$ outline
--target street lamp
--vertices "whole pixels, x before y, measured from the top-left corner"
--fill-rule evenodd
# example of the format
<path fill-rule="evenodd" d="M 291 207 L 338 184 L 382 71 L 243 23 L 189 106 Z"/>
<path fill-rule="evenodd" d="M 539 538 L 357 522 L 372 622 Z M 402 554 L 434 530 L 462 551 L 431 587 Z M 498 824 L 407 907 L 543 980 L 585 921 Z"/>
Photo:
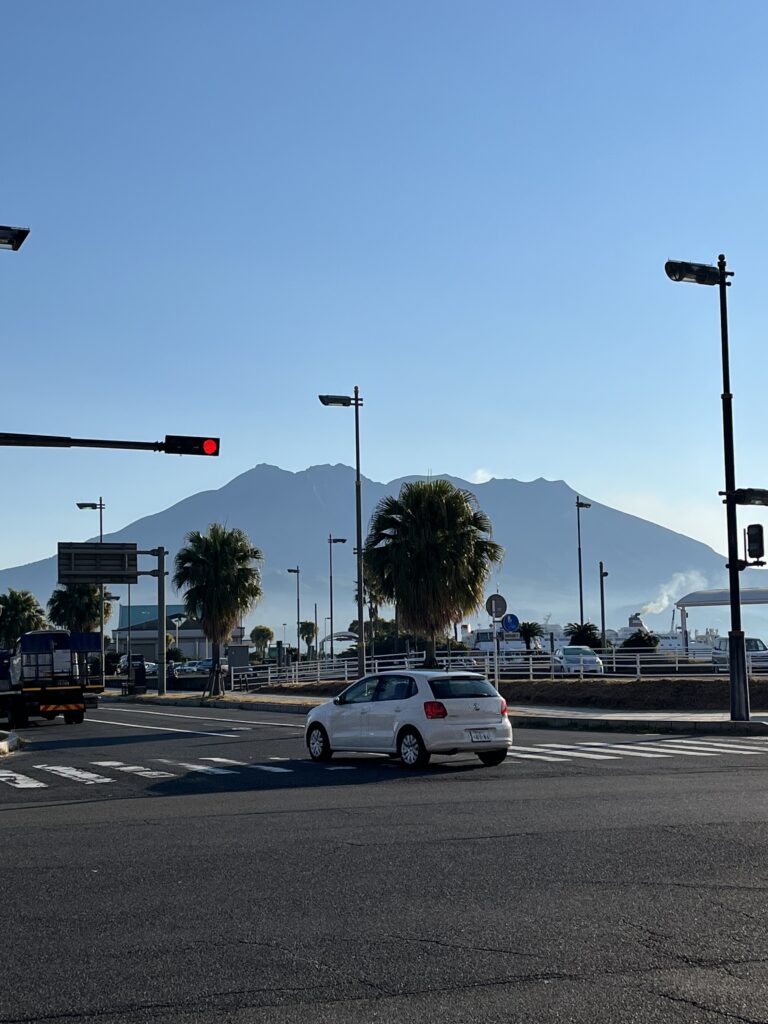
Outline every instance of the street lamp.
<path fill-rule="evenodd" d="M 333 560 L 332 553 L 334 544 L 344 544 L 347 542 L 346 538 L 335 538 L 330 533 L 328 538 L 329 550 L 329 580 L 330 602 L 330 643 L 331 659 L 332 665 L 334 660 L 333 618 Z"/>
<path fill-rule="evenodd" d="M 592 504 L 581 500 L 578 494 L 576 498 L 577 524 L 578 566 L 579 596 L 580 615 L 579 620 L 580 625 L 584 625 L 583 588 L 582 555 L 580 521 L 580 513 L 581 509 L 590 509 Z"/>
<path fill-rule="evenodd" d="M 30 229 L 24 228 L 5 226 L 0 226 L 0 249 L 15 251 L 19 249 L 27 237 Z"/>
<path fill-rule="evenodd" d="M 179 649 L 179 629 L 182 624 L 186 621 L 186 617 L 182 616 L 176 616 L 170 619 L 173 624 L 174 624 L 176 632 L 176 648 Z"/>
<path fill-rule="evenodd" d="M 300 662 L 301 658 L 300 635 L 300 568 L 298 567 L 286 569 L 288 572 L 296 575 L 296 591 L 297 613 L 297 662 Z"/>
<path fill-rule="evenodd" d="M 673 282 L 682 281 L 719 287 L 722 369 L 723 382 L 722 401 L 726 509 L 731 626 L 729 633 L 730 716 L 732 721 L 750 721 L 749 693 L 746 666 L 745 640 L 741 622 L 738 537 L 732 399 L 730 380 L 726 289 L 733 272 L 726 271 L 726 257 L 720 253 L 717 266 L 668 260 L 664 271 Z"/>
<path fill-rule="evenodd" d="M 100 684 L 103 690 L 105 686 L 104 643 L 104 607 L 105 595 L 104 584 L 100 583 L 100 630 L 101 634 L 100 647 Z M 103 544 L 103 513 L 105 505 L 101 496 L 97 502 L 76 502 L 77 508 L 81 510 L 99 510 L 99 541 Z"/>
<path fill-rule="evenodd" d="M 606 650 L 606 640 L 605 609 L 604 580 L 609 574 L 604 569 L 604 563 L 600 560 L 599 565 L 600 599 L 601 613 L 601 647 L 604 654 Z"/>
<path fill-rule="evenodd" d="M 354 407 L 355 415 L 356 480 L 355 485 L 356 502 L 357 584 L 358 637 L 357 648 L 358 677 L 365 676 L 365 648 L 363 586 L 363 556 L 360 447 L 359 409 L 364 403 L 359 394 L 359 387 L 355 384 L 352 396 L 344 395 L 318 395 L 320 402 L 325 406 Z"/>

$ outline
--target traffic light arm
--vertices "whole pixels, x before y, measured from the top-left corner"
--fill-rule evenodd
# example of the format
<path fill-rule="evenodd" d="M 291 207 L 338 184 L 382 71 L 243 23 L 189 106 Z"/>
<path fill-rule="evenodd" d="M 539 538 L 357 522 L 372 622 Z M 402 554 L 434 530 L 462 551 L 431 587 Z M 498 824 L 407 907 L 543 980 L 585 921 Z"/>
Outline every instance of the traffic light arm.
<path fill-rule="evenodd" d="M 152 442 L 86 438 L 75 438 L 63 436 L 13 433 L 0 433 L 0 446 L 41 447 L 69 448 L 74 447 L 100 448 L 130 450 L 144 450 L 177 454 L 189 454 L 211 456 L 218 456 L 220 447 L 218 438 L 202 438 L 177 435 L 166 435 L 165 440 Z"/>

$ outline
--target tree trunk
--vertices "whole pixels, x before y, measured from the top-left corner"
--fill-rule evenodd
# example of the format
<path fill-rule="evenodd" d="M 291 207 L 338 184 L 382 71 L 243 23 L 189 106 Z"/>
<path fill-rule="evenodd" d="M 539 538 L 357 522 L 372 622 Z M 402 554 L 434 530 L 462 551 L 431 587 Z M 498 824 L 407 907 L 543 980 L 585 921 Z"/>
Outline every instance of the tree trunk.
<path fill-rule="evenodd" d="M 426 644 L 425 659 L 422 666 L 427 669 L 435 669 L 439 667 L 436 657 L 436 639 L 434 634 L 433 634 L 426 638 Z"/>
<path fill-rule="evenodd" d="M 220 649 L 220 644 L 217 642 L 212 642 L 212 665 L 210 683 L 211 696 L 214 697 L 218 696 L 222 693 L 221 682 Z"/>

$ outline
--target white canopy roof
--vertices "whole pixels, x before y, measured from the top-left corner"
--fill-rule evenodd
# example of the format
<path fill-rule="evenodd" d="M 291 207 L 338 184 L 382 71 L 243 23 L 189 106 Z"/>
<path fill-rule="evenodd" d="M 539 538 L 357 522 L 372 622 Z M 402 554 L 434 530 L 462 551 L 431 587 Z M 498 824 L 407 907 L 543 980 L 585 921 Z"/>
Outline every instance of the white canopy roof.
<path fill-rule="evenodd" d="M 715 589 L 713 590 L 703 590 L 692 592 L 676 601 L 676 608 L 684 608 L 708 606 L 726 606 L 730 604 L 730 593 L 728 589 Z M 768 588 L 745 588 L 740 591 L 740 601 L 742 605 L 757 604 L 768 604 Z"/>

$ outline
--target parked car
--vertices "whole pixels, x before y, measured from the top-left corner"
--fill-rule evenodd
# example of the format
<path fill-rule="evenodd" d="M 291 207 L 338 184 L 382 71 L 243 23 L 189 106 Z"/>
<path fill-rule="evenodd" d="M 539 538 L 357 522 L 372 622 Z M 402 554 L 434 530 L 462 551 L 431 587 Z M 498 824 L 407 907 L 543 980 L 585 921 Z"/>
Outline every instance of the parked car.
<path fill-rule="evenodd" d="M 211 673 L 213 662 L 211 658 L 207 658 L 199 661 L 197 670 L 198 672 Z M 220 665 L 222 671 L 226 672 L 228 669 L 228 664 L 226 659 L 221 659 Z"/>
<path fill-rule="evenodd" d="M 176 670 L 177 676 L 184 675 L 188 675 L 199 672 L 199 661 L 195 660 L 191 660 L 186 662 L 177 663 Z"/>
<path fill-rule="evenodd" d="M 119 659 L 117 665 L 117 675 L 124 675 L 128 673 L 128 655 L 124 653 Z M 131 654 L 131 662 L 134 667 L 145 664 L 145 659 L 144 655 L 138 654 Z"/>
<path fill-rule="evenodd" d="M 590 647 L 584 646 L 569 645 L 555 650 L 553 656 L 553 674 L 560 675 L 604 674 L 603 662 Z"/>
<path fill-rule="evenodd" d="M 746 637 L 745 642 L 748 670 L 757 672 L 768 671 L 768 649 L 763 641 L 758 638 Z M 714 642 L 712 652 L 712 660 L 713 668 L 716 673 L 729 671 L 729 637 L 717 637 Z"/>
<path fill-rule="evenodd" d="M 308 716 L 305 737 L 310 756 L 314 761 L 328 761 L 334 753 L 344 751 L 373 752 L 397 756 L 407 768 L 426 767 L 432 754 L 475 753 L 484 765 L 498 765 L 504 762 L 512 740 L 512 729 L 508 718 L 506 701 L 486 678 L 477 673 L 433 671 L 397 671 L 365 676 L 347 688 L 331 702 L 314 708 Z"/>

